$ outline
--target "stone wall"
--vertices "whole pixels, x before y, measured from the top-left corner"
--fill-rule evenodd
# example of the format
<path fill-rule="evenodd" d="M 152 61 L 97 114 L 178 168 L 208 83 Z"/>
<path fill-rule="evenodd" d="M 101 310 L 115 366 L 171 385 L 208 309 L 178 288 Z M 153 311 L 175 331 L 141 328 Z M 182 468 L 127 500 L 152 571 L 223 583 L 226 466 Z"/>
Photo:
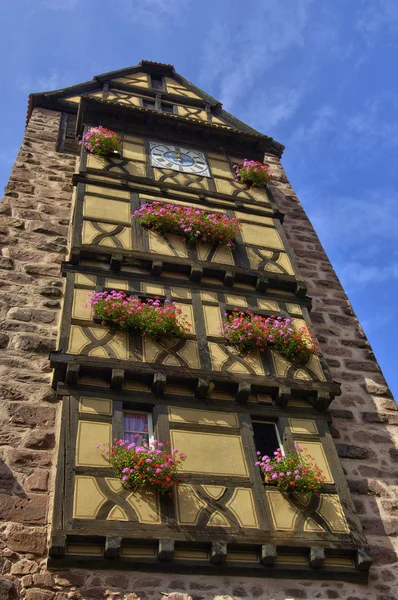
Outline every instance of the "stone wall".
<path fill-rule="evenodd" d="M 50 506 L 56 435 L 56 416 L 55 395 L 50 386 L 51 376 L 48 355 L 55 347 L 64 285 L 59 268 L 66 255 L 72 193 L 71 177 L 75 169 L 76 158 L 55 152 L 60 118 L 57 113 L 35 109 L 29 124 L 0 207 L 0 346 L 1 350 L 0 373 L 0 530 L 2 540 L 0 544 L 0 599 L 19 597 L 20 580 L 31 573 L 39 577 L 39 564 L 45 555 L 47 540 L 47 523 Z"/>
<path fill-rule="evenodd" d="M 75 599 L 156 600 L 167 597 L 171 600 L 297 600 L 301 599 L 394 600 L 398 596 L 397 541 L 398 524 L 397 509 L 398 451 L 392 440 L 397 430 L 398 412 L 365 336 L 314 231 L 275 157 L 266 157 L 275 172 L 273 189 L 278 206 L 286 215 L 284 227 L 314 302 L 312 317 L 322 350 L 328 361 L 335 379 L 342 382 L 343 395 L 332 403 L 333 434 L 374 559 L 368 586 L 345 583 L 201 576 L 157 575 L 133 572 L 75 570 L 54 572 L 46 571 L 47 524 L 50 520 L 57 427 L 57 405 L 50 384 L 48 352 L 54 348 L 63 292 L 60 264 L 65 257 L 72 193 L 71 180 L 76 158 L 55 152 L 60 117 L 54 112 L 36 109 L 31 119 L 1 206 L 0 228 L 1 244 L 0 269 L 1 318 L 0 343 L 2 357 L 0 377 L 0 600 L 60 600 Z"/>

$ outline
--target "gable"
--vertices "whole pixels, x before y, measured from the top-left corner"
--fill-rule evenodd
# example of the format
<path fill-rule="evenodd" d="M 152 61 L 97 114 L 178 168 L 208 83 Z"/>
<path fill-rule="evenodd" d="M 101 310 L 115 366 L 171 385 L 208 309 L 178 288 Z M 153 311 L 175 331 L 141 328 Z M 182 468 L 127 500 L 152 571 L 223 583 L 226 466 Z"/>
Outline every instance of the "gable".
<path fill-rule="evenodd" d="M 196 94 L 185 86 L 181 84 L 174 78 L 166 77 L 165 81 L 168 93 L 188 98 L 203 99 L 197 94 Z"/>
<path fill-rule="evenodd" d="M 63 96 L 62 98 L 63 100 L 77 104 L 79 103 L 82 95 L 91 95 L 89 96 L 101 98 L 103 97 L 103 93 L 102 89 L 96 92 L 95 91 L 91 92 L 91 91 L 87 94 L 87 92 L 84 92 L 80 94 L 68 95 Z"/>
<path fill-rule="evenodd" d="M 140 65 L 95 76 L 92 81 L 59 90 L 31 95 L 28 113 L 28 120 L 34 107 L 39 106 L 61 110 L 69 113 L 76 112 L 81 98 L 87 96 L 130 107 L 134 109 L 152 110 L 157 112 L 170 113 L 174 116 L 212 126 L 219 129 L 227 128 L 239 132 L 260 134 L 259 132 L 240 121 L 222 109 L 221 103 L 175 72 L 174 67 L 170 65 L 145 61 L 141 61 Z"/>
<path fill-rule="evenodd" d="M 150 86 L 150 77 L 148 73 L 140 72 L 121 77 L 117 77 L 109 81 L 110 84 L 115 83 L 121 83 L 125 85 L 136 87 L 149 88 Z"/>

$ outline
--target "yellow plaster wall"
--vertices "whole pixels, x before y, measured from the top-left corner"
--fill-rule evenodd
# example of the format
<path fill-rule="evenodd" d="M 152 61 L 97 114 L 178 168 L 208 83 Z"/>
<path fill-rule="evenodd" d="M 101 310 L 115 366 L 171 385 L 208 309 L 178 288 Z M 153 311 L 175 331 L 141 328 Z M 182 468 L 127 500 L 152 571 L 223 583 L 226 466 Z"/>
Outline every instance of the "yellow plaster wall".
<path fill-rule="evenodd" d="M 92 321 L 91 307 L 86 305 L 88 304 L 90 291 L 82 289 L 75 289 L 73 297 L 72 314 L 72 318 L 81 320 Z"/>
<path fill-rule="evenodd" d="M 174 422 L 192 424 L 197 424 L 222 427 L 238 427 L 237 415 L 234 413 L 229 413 L 179 407 L 169 407 L 169 421 Z"/>
<path fill-rule="evenodd" d="M 243 222 L 241 224 L 241 232 L 244 243 L 257 246 L 269 247 L 281 250 L 284 249 L 282 241 L 279 234 L 276 229 L 272 227 L 264 227 L 260 225 Z"/>
<path fill-rule="evenodd" d="M 100 443 L 102 448 L 106 445 L 111 445 L 112 441 L 112 427 L 110 423 L 104 423 L 92 421 L 88 421 L 80 420 L 78 424 L 76 447 L 76 466 L 109 466 L 109 462 L 104 457 L 101 451 L 95 447 Z"/>
<path fill-rule="evenodd" d="M 171 94 L 179 95 L 184 97 L 200 99 L 200 96 L 196 94 L 178 82 L 174 79 L 170 77 L 166 77 L 165 80 L 167 88 L 167 92 Z"/>
<path fill-rule="evenodd" d="M 188 454 L 188 458 L 183 465 L 182 471 L 189 473 L 205 473 L 215 475 L 233 475 L 237 476 L 248 477 L 248 471 L 243 451 L 242 440 L 240 436 L 234 435 L 227 435 L 187 431 L 179 431 L 175 430 L 171 432 L 171 438 L 173 446 Z"/>
<path fill-rule="evenodd" d="M 129 203 L 115 200 L 108 198 L 104 198 L 86 195 L 83 204 L 83 217 L 95 220 L 104 221 L 108 221 L 116 223 L 121 223 L 129 226 L 131 222 L 131 208 Z"/>
<path fill-rule="evenodd" d="M 112 400 L 103 398 L 81 397 L 79 401 L 79 413 L 84 413 L 110 415 L 112 414 Z"/>
<path fill-rule="evenodd" d="M 150 81 L 148 73 L 137 73 L 113 79 L 112 82 L 121 83 L 138 87 L 148 88 Z"/>

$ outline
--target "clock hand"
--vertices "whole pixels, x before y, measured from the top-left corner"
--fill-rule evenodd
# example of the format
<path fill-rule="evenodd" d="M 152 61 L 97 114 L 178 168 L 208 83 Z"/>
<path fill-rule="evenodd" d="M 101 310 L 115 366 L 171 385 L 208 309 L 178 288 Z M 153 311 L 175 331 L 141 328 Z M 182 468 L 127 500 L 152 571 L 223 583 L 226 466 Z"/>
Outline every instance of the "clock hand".
<path fill-rule="evenodd" d="M 180 148 L 176 148 L 177 154 L 177 158 L 181 163 L 182 159 L 182 156 Z"/>

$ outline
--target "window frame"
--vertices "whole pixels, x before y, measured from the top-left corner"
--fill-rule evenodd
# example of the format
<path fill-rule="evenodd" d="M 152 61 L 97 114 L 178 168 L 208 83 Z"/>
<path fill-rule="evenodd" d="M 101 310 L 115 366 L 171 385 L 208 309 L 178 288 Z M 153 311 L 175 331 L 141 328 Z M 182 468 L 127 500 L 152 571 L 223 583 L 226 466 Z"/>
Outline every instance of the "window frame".
<path fill-rule="evenodd" d="M 158 91 L 160 90 L 163 91 L 165 90 L 165 78 L 162 76 L 157 76 L 153 74 L 150 74 L 150 79 L 151 89 Z M 154 81 L 160 81 L 160 86 L 154 85 L 153 84 Z"/>
<path fill-rule="evenodd" d="M 124 418 L 126 414 L 139 415 L 147 415 L 148 429 L 148 443 L 154 442 L 154 438 L 153 417 L 151 411 L 134 410 L 123 407 L 122 409 L 123 417 L 123 438 L 126 432 L 124 424 Z M 129 433 L 146 433 L 144 432 L 136 432 L 130 431 Z"/>
<path fill-rule="evenodd" d="M 269 420 L 260 419 L 257 417 L 250 416 L 251 421 L 252 425 L 254 423 L 268 424 L 269 426 L 270 424 L 274 426 L 275 430 L 276 437 L 278 442 L 278 449 L 279 447 L 284 455 L 285 451 L 283 446 L 281 437 L 280 432 L 278 428 L 277 422 Z M 255 434 L 253 428 L 253 437 L 255 449 L 257 452 L 256 443 L 256 439 Z"/>
<path fill-rule="evenodd" d="M 309 551 L 315 545 L 328 551 L 331 540 L 334 548 L 326 557 L 339 553 L 344 557 L 355 557 L 356 565 L 352 559 L 350 570 L 338 570 L 341 576 L 346 572 L 351 581 L 355 578 L 366 580 L 370 559 L 366 552 L 366 541 L 355 514 L 354 508 L 328 426 L 327 420 L 314 412 L 310 415 L 295 411 L 289 416 L 278 416 L 272 408 L 273 416 L 268 413 L 247 407 L 246 411 L 237 410 L 242 447 L 249 473 L 245 477 L 184 474 L 184 483 L 196 487 L 218 485 L 228 488 L 252 488 L 256 512 L 260 527 L 250 534 L 249 543 L 254 556 L 253 564 L 247 564 L 248 574 L 253 575 L 259 563 L 274 564 L 275 558 L 296 552 L 298 542 L 303 556 L 308 558 L 304 571 L 313 574 Z M 159 544 L 159 554 L 162 547 L 162 540 L 166 538 L 179 543 L 170 527 L 170 515 L 175 516 L 175 504 L 172 497 L 162 498 L 157 510 L 160 520 L 148 542 L 148 525 L 139 517 L 122 522 L 118 530 L 114 520 L 106 518 L 106 514 L 98 518 L 91 515 L 74 516 L 75 480 L 77 476 L 90 479 L 98 477 L 109 501 L 118 505 L 116 493 L 122 496 L 121 508 L 128 508 L 125 502 L 127 490 L 116 491 L 106 479 L 113 478 L 111 468 L 100 466 L 93 471 L 91 466 L 75 465 L 75 445 L 78 424 L 80 420 L 112 424 L 112 434 L 122 438 L 123 413 L 146 414 L 154 420 L 157 437 L 166 444 L 172 430 L 210 431 L 210 425 L 190 426 L 185 423 L 170 425 L 168 406 L 188 406 L 180 398 L 158 403 L 151 395 L 145 398 L 142 393 L 123 395 L 112 392 L 101 393 L 80 389 L 74 393 L 63 395 L 62 422 L 53 519 L 50 558 L 53 565 L 59 564 L 59 559 L 72 562 L 81 560 L 82 553 L 99 562 L 99 569 L 104 565 L 103 558 L 109 558 L 108 538 L 114 540 L 115 530 L 120 534 L 122 544 L 139 546 L 142 542 Z M 331 453 L 327 460 L 335 481 L 335 488 L 329 491 L 337 496 L 350 527 L 348 532 L 325 531 L 320 533 L 293 529 L 286 532 L 270 522 L 269 507 L 259 469 L 255 465 L 255 455 L 251 422 L 271 423 L 276 425 L 288 448 L 292 447 L 293 439 L 288 418 L 311 418 L 315 421 L 321 444 Z M 247 549 L 248 537 L 242 534 L 241 527 L 233 523 L 236 531 L 202 530 L 200 523 L 179 523 L 177 528 L 188 535 L 193 548 L 202 548 L 203 542 L 202 533 L 206 534 L 205 544 L 214 540 L 214 534 L 221 534 L 223 541 L 227 536 L 228 548 L 233 552 L 236 543 L 238 551 Z M 78 410 L 81 397 L 112 400 L 112 410 L 104 409 L 95 414 Z M 90 538 L 95 534 L 100 552 L 91 555 Z M 215 499 L 210 495 L 210 510 L 218 510 Z M 68 544 L 81 546 L 83 550 L 73 553 Z M 271 563 L 265 562 L 264 552 L 273 554 Z M 289 578 L 289 569 L 285 570 L 282 563 L 281 569 Z M 143 563 L 153 564 L 145 555 Z M 336 572 L 332 569 L 329 574 L 335 579 Z M 229 505 L 221 501 L 221 510 Z M 177 572 L 180 564 L 178 560 L 174 564 Z M 197 408 L 203 409 L 202 403 L 195 403 Z M 230 564 L 234 569 L 240 565 Z M 226 406 L 224 412 L 231 412 Z M 132 403 L 140 407 L 138 411 Z"/>
<path fill-rule="evenodd" d="M 141 104 L 142 108 L 143 108 L 164 114 L 178 114 L 175 103 L 170 102 L 166 101 L 162 101 L 161 97 L 159 95 L 155 98 L 141 98 Z M 171 107 L 171 110 L 163 110 L 165 106 Z M 145 103 L 148 103 L 152 106 L 145 106 Z"/>

